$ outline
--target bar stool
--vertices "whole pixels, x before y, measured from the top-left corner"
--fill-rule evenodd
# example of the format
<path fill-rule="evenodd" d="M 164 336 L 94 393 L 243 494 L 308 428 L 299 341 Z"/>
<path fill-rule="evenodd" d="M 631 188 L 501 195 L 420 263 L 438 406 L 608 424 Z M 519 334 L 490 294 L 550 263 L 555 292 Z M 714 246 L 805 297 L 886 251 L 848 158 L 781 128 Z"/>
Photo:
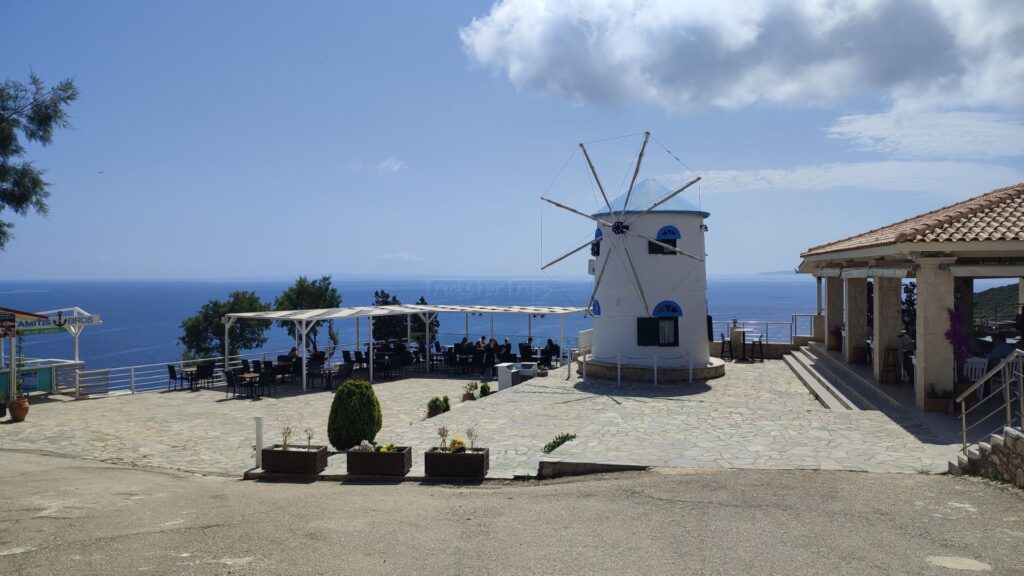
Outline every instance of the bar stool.
<path fill-rule="evenodd" d="M 726 355 L 728 353 L 728 360 L 733 360 L 734 356 L 732 347 L 732 343 L 730 339 L 727 339 L 725 333 L 720 333 L 721 337 L 721 347 L 720 356 L 723 361 L 727 360 Z"/>
<path fill-rule="evenodd" d="M 884 352 L 882 368 L 880 375 L 880 382 L 886 384 L 899 384 L 898 350 L 894 348 L 886 348 Z"/>
<path fill-rule="evenodd" d="M 759 358 L 761 362 L 764 362 L 764 337 L 762 335 L 750 341 L 750 347 L 751 351 L 750 356 L 750 361 L 752 362 Z"/>

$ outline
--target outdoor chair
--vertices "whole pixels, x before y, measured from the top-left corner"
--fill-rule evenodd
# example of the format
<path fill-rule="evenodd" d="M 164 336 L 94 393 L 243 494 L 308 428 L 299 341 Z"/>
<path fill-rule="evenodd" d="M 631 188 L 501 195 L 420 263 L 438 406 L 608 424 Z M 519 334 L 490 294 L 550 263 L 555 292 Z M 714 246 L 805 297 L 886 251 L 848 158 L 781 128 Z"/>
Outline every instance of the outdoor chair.
<path fill-rule="evenodd" d="M 367 362 L 362 351 L 360 350 L 355 350 L 355 357 L 356 365 L 361 368 L 367 365 Z"/>
<path fill-rule="evenodd" d="M 248 373 L 252 372 L 249 360 L 245 359 L 241 359 L 241 364 L 242 372 L 244 373 Z"/>
<path fill-rule="evenodd" d="M 528 343 L 519 343 L 520 358 L 525 362 L 528 361 L 533 361 L 533 351 Z"/>
<path fill-rule="evenodd" d="M 168 373 L 168 385 L 167 389 L 170 390 L 172 385 L 172 383 L 177 390 L 181 386 L 184 380 L 184 373 L 179 374 L 171 363 L 167 365 Z"/>
<path fill-rule="evenodd" d="M 968 357 L 964 363 L 963 368 L 965 378 L 972 384 L 976 382 L 987 372 L 988 366 L 988 362 L 987 358 L 981 357 Z M 979 399 L 983 397 L 981 388 L 975 391 Z"/>
<path fill-rule="evenodd" d="M 352 357 L 351 352 L 347 350 L 343 350 L 342 353 L 343 360 L 345 364 L 353 364 L 353 360 Z"/>
<path fill-rule="evenodd" d="M 548 368 L 550 369 L 552 366 L 552 355 L 547 352 L 542 352 L 538 361 L 538 366 Z"/>
<path fill-rule="evenodd" d="M 353 370 L 353 364 L 349 363 L 343 363 L 338 365 L 337 370 L 328 374 L 327 380 L 324 386 L 335 389 L 346 381 L 351 378 Z"/>
<path fill-rule="evenodd" d="M 212 362 L 205 362 L 198 365 L 194 375 L 194 381 L 190 385 L 191 388 L 198 385 L 200 386 L 204 383 L 208 386 L 212 387 L 215 367 Z"/>
<path fill-rule="evenodd" d="M 235 376 L 235 374 L 232 370 L 228 370 L 224 372 L 225 386 L 225 397 L 227 397 L 229 393 L 233 393 L 237 396 L 237 390 L 238 382 Z"/>
<path fill-rule="evenodd" d="M 262 373 L 263 365 L 262 361 L 258 360 L 254 360 L 251 362 L 252 368 L 252 372 L 259 374 Z"/>
<path fill-rule="evenodd" d="M 764 342 L 765 334 L 752 334 L 749 341 L 750 351 L 749 360 L 752 362 L 759 358 L 763 363 L 764 359 Z"/>
<path fill-rule="evenodd" d="M 720 356 L 723 361 L 728 360 L 734 360 L 734 356 L 733 351 L 732 344 L 731 340 L 726 338 L 725 332 L 720 333 L 721 343 L 721 347 Z M 728 355 L 728 358 L 725 357 Z"/>
<path fill-rule="evenodd" d="M 275 374 L 271 371 L 265 370 L 260 373 L 258 383 L 261 395 L 267 390 L 271 388 L 273 389 L 273 394 L 276 394 L 277 390 L 277 380 Z"/>

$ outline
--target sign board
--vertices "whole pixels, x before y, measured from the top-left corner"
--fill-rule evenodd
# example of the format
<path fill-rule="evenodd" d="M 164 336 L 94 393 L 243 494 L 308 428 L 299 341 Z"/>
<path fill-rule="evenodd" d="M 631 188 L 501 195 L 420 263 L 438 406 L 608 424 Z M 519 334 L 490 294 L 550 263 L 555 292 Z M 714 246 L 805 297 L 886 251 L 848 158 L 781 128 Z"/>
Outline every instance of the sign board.
<path fill-rule="evenodd" d="M 29 320 L 17 321 L 17 335 L 33 335 L 66 332 L 71 328 L 82 328 L 88 326 L 94 326 L 103 324 L 99 315 L 65 316 L 59 313 L 57 315 L 45 318 Z M 2 317 L 0 317 L 0 323 L 2 323 Z"/>
<path fill-rule="evenodd" d="M 4 313 L 0 313 L 0 338 L 6 338 L 15 337 L 16 333 L 16 318 L 14 313 L 2 312 Z"/>

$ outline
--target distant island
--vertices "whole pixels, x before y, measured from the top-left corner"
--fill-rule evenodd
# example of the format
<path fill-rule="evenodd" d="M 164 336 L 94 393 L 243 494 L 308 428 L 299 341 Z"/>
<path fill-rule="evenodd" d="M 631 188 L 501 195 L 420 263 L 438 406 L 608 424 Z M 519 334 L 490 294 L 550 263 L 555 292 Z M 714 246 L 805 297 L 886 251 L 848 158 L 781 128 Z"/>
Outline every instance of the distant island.
<path fill-rule="evenodd" d="M 783 270 L 771 271 L 759 272 L 758 275 L 792 275 L 796 273 L 795 270 L 790 269 L 788 270 Z"/>

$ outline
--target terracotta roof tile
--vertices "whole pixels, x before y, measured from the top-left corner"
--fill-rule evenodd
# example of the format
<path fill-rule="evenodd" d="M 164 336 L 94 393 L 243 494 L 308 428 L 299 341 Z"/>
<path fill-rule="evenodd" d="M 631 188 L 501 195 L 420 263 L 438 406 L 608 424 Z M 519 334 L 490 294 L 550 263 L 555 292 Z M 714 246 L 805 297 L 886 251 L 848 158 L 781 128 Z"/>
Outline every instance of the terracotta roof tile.
<path fill-rule="evenodd" d="M 883 246 L 904 242 L 922 242 L 989 241 L 997 240 L 1012 241 L 1024 241 L 1024 182 L 1015 185 L 998 189 L 970 199 L 851 237 L 810 248 L 800 256 L 805 257 L 841 251 Z"/>

